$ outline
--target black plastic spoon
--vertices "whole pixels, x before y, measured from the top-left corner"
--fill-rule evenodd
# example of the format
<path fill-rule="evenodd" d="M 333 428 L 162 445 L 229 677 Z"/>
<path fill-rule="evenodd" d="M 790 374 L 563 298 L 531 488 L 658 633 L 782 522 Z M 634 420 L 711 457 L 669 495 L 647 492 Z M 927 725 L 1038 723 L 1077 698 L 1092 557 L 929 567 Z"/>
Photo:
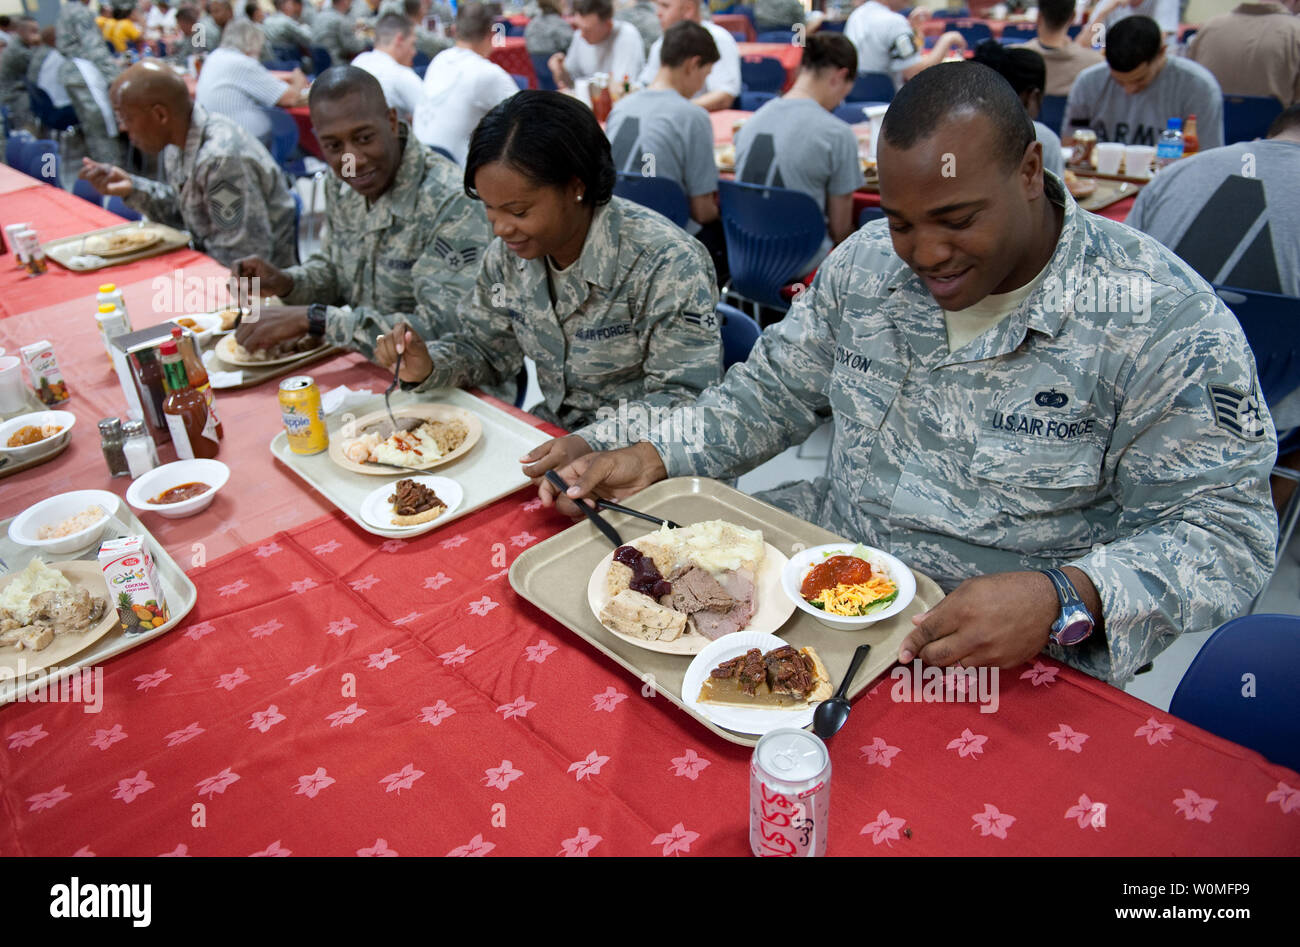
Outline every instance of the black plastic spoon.
<path fill-rule="evenodd" d="M 813 731 L 821 739 L 828 739 L 840 730 L 846 722 L 852 707 L 844 696 L 862 662 L 871 650 L 870 644 L 863 644 L 856 649 L 848 670 L 838 690 L 833 697 L 820 703 L 814 712 Z"/>

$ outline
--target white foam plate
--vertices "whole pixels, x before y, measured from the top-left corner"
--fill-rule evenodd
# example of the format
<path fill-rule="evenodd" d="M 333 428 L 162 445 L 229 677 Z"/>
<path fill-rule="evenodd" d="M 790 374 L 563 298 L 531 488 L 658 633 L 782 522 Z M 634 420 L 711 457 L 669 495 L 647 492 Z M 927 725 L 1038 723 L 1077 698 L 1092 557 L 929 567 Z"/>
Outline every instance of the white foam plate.
<path fill-rule="evenodd" d="M 804 728 L 812 723 L 815 705 L 799 710 L 750 709 L 699 702 L 698 696 L 705 680 L 711 671 L 724 661 L 742 655 L 751 648 L 757 648 L 766 653 L 788 643 L 775 635 L 750 631 L 741 631 L 720 638 L 712 642 L 697 655 L 687 669 L 682 684 L 682 700 L 687 707 L 719 726 L 741 733 L 760 735 L 782 727 Z"/>
<path fill-rule="evenodd" d="M 410 526 L 399 526 L 394 524 L 392 506 L 388 498 L 393 495 L 397 480 L 406 478 L 397 478 L 370 492 L 361 503 L 360 514 L 365 522 L 379 529 L 409 531 L 413 533 L 431 530 L 460 505 L 463 499 L 463 490 L 457 482 L 446 477 L 427 475 L 416 475 L 408 478 L 430 489 L 446 504 L 447 508 L 440 516 L 427 522 Z"/>

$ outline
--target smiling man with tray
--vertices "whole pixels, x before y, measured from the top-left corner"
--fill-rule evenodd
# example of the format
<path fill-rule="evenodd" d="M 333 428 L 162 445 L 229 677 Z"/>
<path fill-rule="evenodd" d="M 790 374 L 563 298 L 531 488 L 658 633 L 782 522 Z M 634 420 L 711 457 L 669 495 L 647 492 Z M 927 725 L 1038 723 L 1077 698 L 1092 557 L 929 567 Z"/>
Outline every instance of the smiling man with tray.
<path fill-rule="evenodd" d="M 951 594 L 923 615 L 898 651 L 901 661 L 1013 667 L 1043 651 L 1085 672 L 1121 685 L 1184 631 L 1209 630 L 1239 611 L 1265 583 L 1275 562 L 1276 524 L 1266 482 L 1276 454 L 1275 427 L 1258 391 L 1252 355 L 1238 324 L 1203 279 L 1159 243 L 1127 227 L 1079 210 L 1057 178 L 1043 172 L 1041 147 L 1021 103 L 1001 76 L 977 63 L 952 63 L 928 69 L 902 87 L 885 117 L 878 158 L 883 222 L 866 225 L 831 254 L 784 320 L 765 331 L 747 360 L 633 447 L 582 456 L 559 471 L 572 486 L 562 505 L 594 492 L 619 499 L 669 475 L 736 476 L 804 439 L 829 416 L 835 426 L 828 478 L 785 485 L 761 497 L 823 527 L 888 552 L 934 577 Z M 691 453 L 682 442 L 683 413 L 704 430 L 705 451 Z M 556 490 L 543 481 L 542 502 L 556 503 Z"/>

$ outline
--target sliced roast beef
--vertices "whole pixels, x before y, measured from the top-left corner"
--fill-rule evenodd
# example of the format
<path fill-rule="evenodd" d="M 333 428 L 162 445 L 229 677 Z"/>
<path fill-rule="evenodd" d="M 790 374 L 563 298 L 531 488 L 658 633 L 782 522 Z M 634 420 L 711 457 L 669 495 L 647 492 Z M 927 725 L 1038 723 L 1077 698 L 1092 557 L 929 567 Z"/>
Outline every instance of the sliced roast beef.
<path fill-rule="evenodd" d="M 691 567 L 672 581 L 671 593 L 661 598 L 661 603 L 678 611 L 689 614 L 705 610 L 725 612 L 734 606 L 735 600 L 712 575 L 699 567 Z"/>

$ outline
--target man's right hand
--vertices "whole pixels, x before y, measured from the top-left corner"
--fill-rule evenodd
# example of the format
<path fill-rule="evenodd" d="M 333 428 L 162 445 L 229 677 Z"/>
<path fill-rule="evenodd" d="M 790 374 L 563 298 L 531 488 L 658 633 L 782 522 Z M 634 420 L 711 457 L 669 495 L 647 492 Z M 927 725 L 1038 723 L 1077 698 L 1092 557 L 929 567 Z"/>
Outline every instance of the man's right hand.
<path fill-rule="evenodd" d="M 618 500 L 631 495 L 668 476 L 666 468 L 656 449 L 649 442 L 641 441 L 627 448 L 585 454 L 557 471 L 560 477 L 571 485 L 566 494 L 560 494 L 548 480 L 542 480 L 539 485 L 539 496 L 544 506 L 553 506 L 562 513 L 574 518 L 582 515 L 575 502 L 585 497 L 597 496 L 607 499 Z"/>
<path fill-rule="evenodd" d="M 260 308 L 255 318 L 244 318 L 236 331 L 236 339 L 239 345 L 251 352 L 272 348 L 280 343 L 297 339 L 307 334 L 310 329 L 306 306 L 269 306 Z"/>
<path fill-rule="evenodd" d="M 251 289 L 248 280 L 256 278 L 260 281 L 257 294 L 261 296 L 285 296 L 291 292 L 294 284 L 292 278 L 269 262 L 256 255 L 236 260 L 231 268 L 235 283 L 231 288 L 231 293 L 240 307 L 250 305 Z"/>
<path fill-rule="evenodd" d="M 100 194 L 124 198 L 133 192 L 133 185 L 130 177 L 125 171 L 110 164 L 99 163 L 87 157 L 83 157 L 82 167 L 79 177 L 88 181 Z"/>

